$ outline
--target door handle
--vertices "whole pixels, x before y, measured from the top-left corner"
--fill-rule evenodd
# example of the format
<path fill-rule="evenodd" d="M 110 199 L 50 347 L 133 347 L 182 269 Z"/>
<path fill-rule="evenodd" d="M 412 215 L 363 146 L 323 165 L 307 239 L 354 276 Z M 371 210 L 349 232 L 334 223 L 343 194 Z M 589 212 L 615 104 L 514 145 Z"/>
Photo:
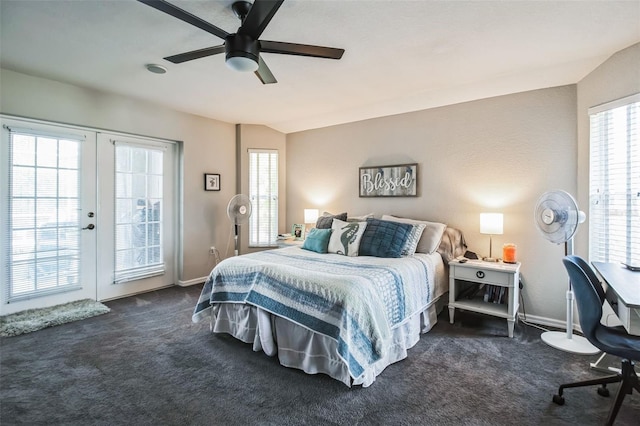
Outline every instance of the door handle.
<path fill-rule="evenodd" d="M 86 225 L 88 226 L 81 229 L 83 230 L 92 230 L 96 227 L 95 226 L 94 224 L 90 224 L 88 225 Z"/>

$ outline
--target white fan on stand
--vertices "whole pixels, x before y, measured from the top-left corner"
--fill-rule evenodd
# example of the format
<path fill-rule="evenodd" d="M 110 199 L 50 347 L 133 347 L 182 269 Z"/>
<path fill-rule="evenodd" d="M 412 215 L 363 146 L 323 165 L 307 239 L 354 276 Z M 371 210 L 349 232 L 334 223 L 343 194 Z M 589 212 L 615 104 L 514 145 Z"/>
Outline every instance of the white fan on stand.
<path fill-rule="evenodd" d="M 574 198 L 567 192 L 559 190 L 545 192 L 539 199 L 535 208 L 534 218 L 537 226 L 546 239 L 556 244 L 565 244 L 565 255 L 573 255 L 573 237 L 580 223 L 584 222 L 586 218 L 584 212 L 580 211 Z M 586 338 L 573 334 L 573 308 L 574 294 L 569 280 L 568 290 L 566 294 L 567 303 L 566 326 L 566 333 L 551 331 L 542 333 L 541 338 L 547 344 L 557 349 L 579 354 L 595 354 L 601 351 L 589 342 Z"/>
<path fill-rule="evenodd" d="M 251 216 L 252 208 L 251 202 L 248 196 L 243 194 L 238 194 L 231 198 L 227 208 L 227 214 L 234 226 L 234 242 L 235 246 L 234 253 L 235 257 L 239 254 L 238 243 L 238 234 L 239 226 L 246 223 Z"/>

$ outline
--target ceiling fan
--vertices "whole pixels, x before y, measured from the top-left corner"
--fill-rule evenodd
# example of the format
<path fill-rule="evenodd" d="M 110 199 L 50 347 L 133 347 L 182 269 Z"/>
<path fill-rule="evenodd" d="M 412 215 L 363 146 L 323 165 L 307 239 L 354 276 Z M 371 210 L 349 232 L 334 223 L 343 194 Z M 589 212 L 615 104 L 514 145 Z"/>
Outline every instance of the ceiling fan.
<path fill-rule="evenodd" d="M 340 59 L 344 53 L 344 49 L 275 41 L 259 40 L 260 36 L 282 4 L 284 0 L 255 0 L 253 4 L 247 1 L 235 1 L 231 7 L 236 16 L 240 19 L 241 24 L 236 33 L 229 33 L 210 23 L 164 0 L 138 0 L 138 1 L 210 33 L 224 40 L 222 45 L 205 48 L 170 56 L 163 58 L 176 64 L 225 52 L 226 64 L 232 69 L 245 72 L 253 71 L 264 84 L 271 84 L 277 81 L 259 53 L 275 53 L 333 59 Z"/>

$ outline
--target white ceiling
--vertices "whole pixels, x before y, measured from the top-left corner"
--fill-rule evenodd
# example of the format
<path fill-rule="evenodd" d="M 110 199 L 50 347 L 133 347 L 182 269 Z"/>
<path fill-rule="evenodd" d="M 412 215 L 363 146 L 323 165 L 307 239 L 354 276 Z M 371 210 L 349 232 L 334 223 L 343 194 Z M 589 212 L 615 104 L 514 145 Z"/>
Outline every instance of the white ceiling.
<path fill-rule="evenodd" d="M 223 54 L 175 65 L 162 59 L 166 56 L 223 43 L 216 37 L 134 0 L 37 1 L 0 0 L 0 64 L 2 68 L 141 99 L 182 111 L 233 123 L 262 124 L 287 133 L 546 87 L 576 83 L 615 52 L 640 41 L 640 0 L 612 1 L 389 1 L 286 0 L 262 35 L 261 39 L 338 47 L 347 50 L 340 61 L 286 55 L 262 54 L 279 83 L 264 86 L 255 75 L 232 71 L 225 66 Z M 229 32 L 236 32 L 239 22 L 230 9 L 232 0 L 217 1 L 169 0 L 176 5 Z M 166 75 L 151 74 L 144 67 L 151 62 L 167 67 Z"/>

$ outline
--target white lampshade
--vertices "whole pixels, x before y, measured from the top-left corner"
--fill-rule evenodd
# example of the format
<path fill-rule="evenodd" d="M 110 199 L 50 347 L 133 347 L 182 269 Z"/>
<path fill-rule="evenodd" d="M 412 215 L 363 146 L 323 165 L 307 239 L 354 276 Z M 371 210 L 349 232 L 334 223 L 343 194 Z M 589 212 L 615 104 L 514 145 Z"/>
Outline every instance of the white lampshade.
<path fill-rule="evenodd" d="M 252 59 L 246 57 L 240 56 L 233 56 L 235 57 L 230 57 L 226 59 L 226 65 L 230 68 L 237 71 L 244 72 L 253 72 L 257 70 L 259 66 L 257 62 Z"/>
<path fill-rule="evenodd" d="M 318 219 L 319 215 L 319 210 L 317 209 L 304 209 L 304 223 L 316 223 Z"/>
<path fill-rule="evenodd" d="M 503 234 L 503 213 L 480 213 L 480 233 L 482 234 L 499 235 Z"/>

